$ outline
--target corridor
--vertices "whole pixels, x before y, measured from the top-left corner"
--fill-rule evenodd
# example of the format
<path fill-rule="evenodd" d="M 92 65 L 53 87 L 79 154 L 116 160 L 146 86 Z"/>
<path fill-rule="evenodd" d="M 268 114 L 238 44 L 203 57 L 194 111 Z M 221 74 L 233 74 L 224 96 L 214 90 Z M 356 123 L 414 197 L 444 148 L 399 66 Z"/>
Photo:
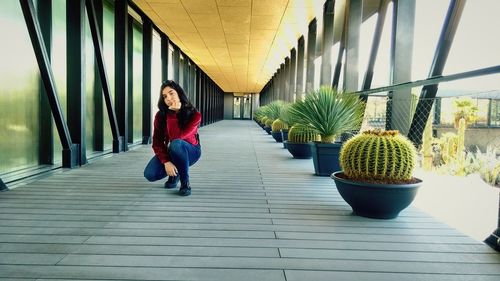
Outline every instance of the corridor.
<path fill-rule="evenodd" d="M 331 178 L 314 176 L 312 161 L 294 159 L 253 121 L 224 120 L 201 128 L 202 158 L 191 170 L 193 193 L 190 197 L 177 196 L 176 190 L 163 190 L 163 182 L 149 183 L 142 176 L 143 168 L 152 155 L 151 146 L 139 146 L 126 153 L 115 154 L 77 169 L 61 171 L 0 194 L 0 280 L 252 280 L 266 281 L 345 280 L 454 280 L 500 280 L 500 256 L 492 249 L 448 227 L 415 208 L 409 208 L 395 220 L 376 220 L 353 216 L 349 207 L 338 194 Z"/>

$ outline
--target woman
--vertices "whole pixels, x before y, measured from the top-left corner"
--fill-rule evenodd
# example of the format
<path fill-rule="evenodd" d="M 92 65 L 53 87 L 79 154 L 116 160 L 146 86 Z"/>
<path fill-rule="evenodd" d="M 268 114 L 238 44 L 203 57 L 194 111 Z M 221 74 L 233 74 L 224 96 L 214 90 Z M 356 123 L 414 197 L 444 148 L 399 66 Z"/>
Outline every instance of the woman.
<path fill-rule="evenodd" d="M 189 196 L 191 193 L 191 187 L 189 181 L 189 167 L 198 161 L 201 155 L 201 148 L 198 136 L 198 128 L 201 122 L 201 115 L 189 101 L 183 89 L 175 82 L 170 79 L 162 83 L 158 103 L 159 110 L 156 114 L 154 119 L 153 140 L 152 147 L 155 155 L 148 163 L 144 171 L 145 178 L 150 181 L 156 181 L 164 178 L 169 177 L 165 185 L 166 189 L 176 188 L 179 181 L 181 182 L 181 187 L 178 193 L 182 196 Z"/>

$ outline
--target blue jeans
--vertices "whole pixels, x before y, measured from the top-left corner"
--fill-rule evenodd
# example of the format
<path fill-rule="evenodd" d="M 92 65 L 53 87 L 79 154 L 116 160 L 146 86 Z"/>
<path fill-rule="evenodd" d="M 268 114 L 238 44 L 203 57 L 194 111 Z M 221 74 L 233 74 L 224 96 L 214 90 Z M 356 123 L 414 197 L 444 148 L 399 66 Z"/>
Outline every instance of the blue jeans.
<path fill-rule="evenodd" d="M 169 159 L 176 166 L 181 183 L 185 183 L 189 182 L 189 167 L 197 162 L 201 155 L 201 145 L 193 145 L 183 140 L 177 139 L 170 142 L 169 149 Z M 149 161 L 149 162 L 145 168 L 144 173 L 144 177 L 151 182 L 163 179 L 167 176 L 164 165 L 160 161 L 156 155 Z"/>

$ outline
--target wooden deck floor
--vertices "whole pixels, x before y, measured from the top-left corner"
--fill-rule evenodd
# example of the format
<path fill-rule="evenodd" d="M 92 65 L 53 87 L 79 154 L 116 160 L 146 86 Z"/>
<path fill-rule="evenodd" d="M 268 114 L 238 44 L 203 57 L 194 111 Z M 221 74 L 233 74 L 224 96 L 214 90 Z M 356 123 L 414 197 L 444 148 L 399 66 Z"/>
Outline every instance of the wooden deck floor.
<path fill-rule="evenodd" d="M 143 167 L 152 155 L 151 147 L 144 146 L 97 161 L 78 169 L 61 172 L 0 194 L 0 280 L 253 280 L 305 281 L 312 280 L 427 280 L 500 280 L 500 255 L 484 245 L 439 222 L 415 208 L 410 208 L 393 220 L 375 220 L 354 216 L 337 192 L 331 178 L 313 176 L 312 160 L 296 160 L 252 121 L 222 121 L 200 129 L 203 151 L 202 159 L 192 170 L 193 195 L 187 198 L 178 196 L 175 191 L 162 189 L 163 182 L 149 183 L 142 177 Z"/>

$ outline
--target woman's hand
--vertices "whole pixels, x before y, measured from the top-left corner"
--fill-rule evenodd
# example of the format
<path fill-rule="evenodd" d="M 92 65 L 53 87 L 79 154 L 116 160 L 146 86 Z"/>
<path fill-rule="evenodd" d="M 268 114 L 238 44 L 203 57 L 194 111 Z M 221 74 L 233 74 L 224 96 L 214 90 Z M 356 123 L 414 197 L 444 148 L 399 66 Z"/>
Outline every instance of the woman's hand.
<path fill-rule="evenodd" d="M 181 102 L 179 101 L 173 101 L 169 107 L 170 110 L 176 111 L 180 110 L 181 106 Z"/>
<path fill-rule="evenodd" d="M 174 164 L 170 162 L 165 162 L 167 163 L 164 163 L 165 170 L 168 176 L 173 176 L 171 177 L 177 176 L 178 171 Z"/>

